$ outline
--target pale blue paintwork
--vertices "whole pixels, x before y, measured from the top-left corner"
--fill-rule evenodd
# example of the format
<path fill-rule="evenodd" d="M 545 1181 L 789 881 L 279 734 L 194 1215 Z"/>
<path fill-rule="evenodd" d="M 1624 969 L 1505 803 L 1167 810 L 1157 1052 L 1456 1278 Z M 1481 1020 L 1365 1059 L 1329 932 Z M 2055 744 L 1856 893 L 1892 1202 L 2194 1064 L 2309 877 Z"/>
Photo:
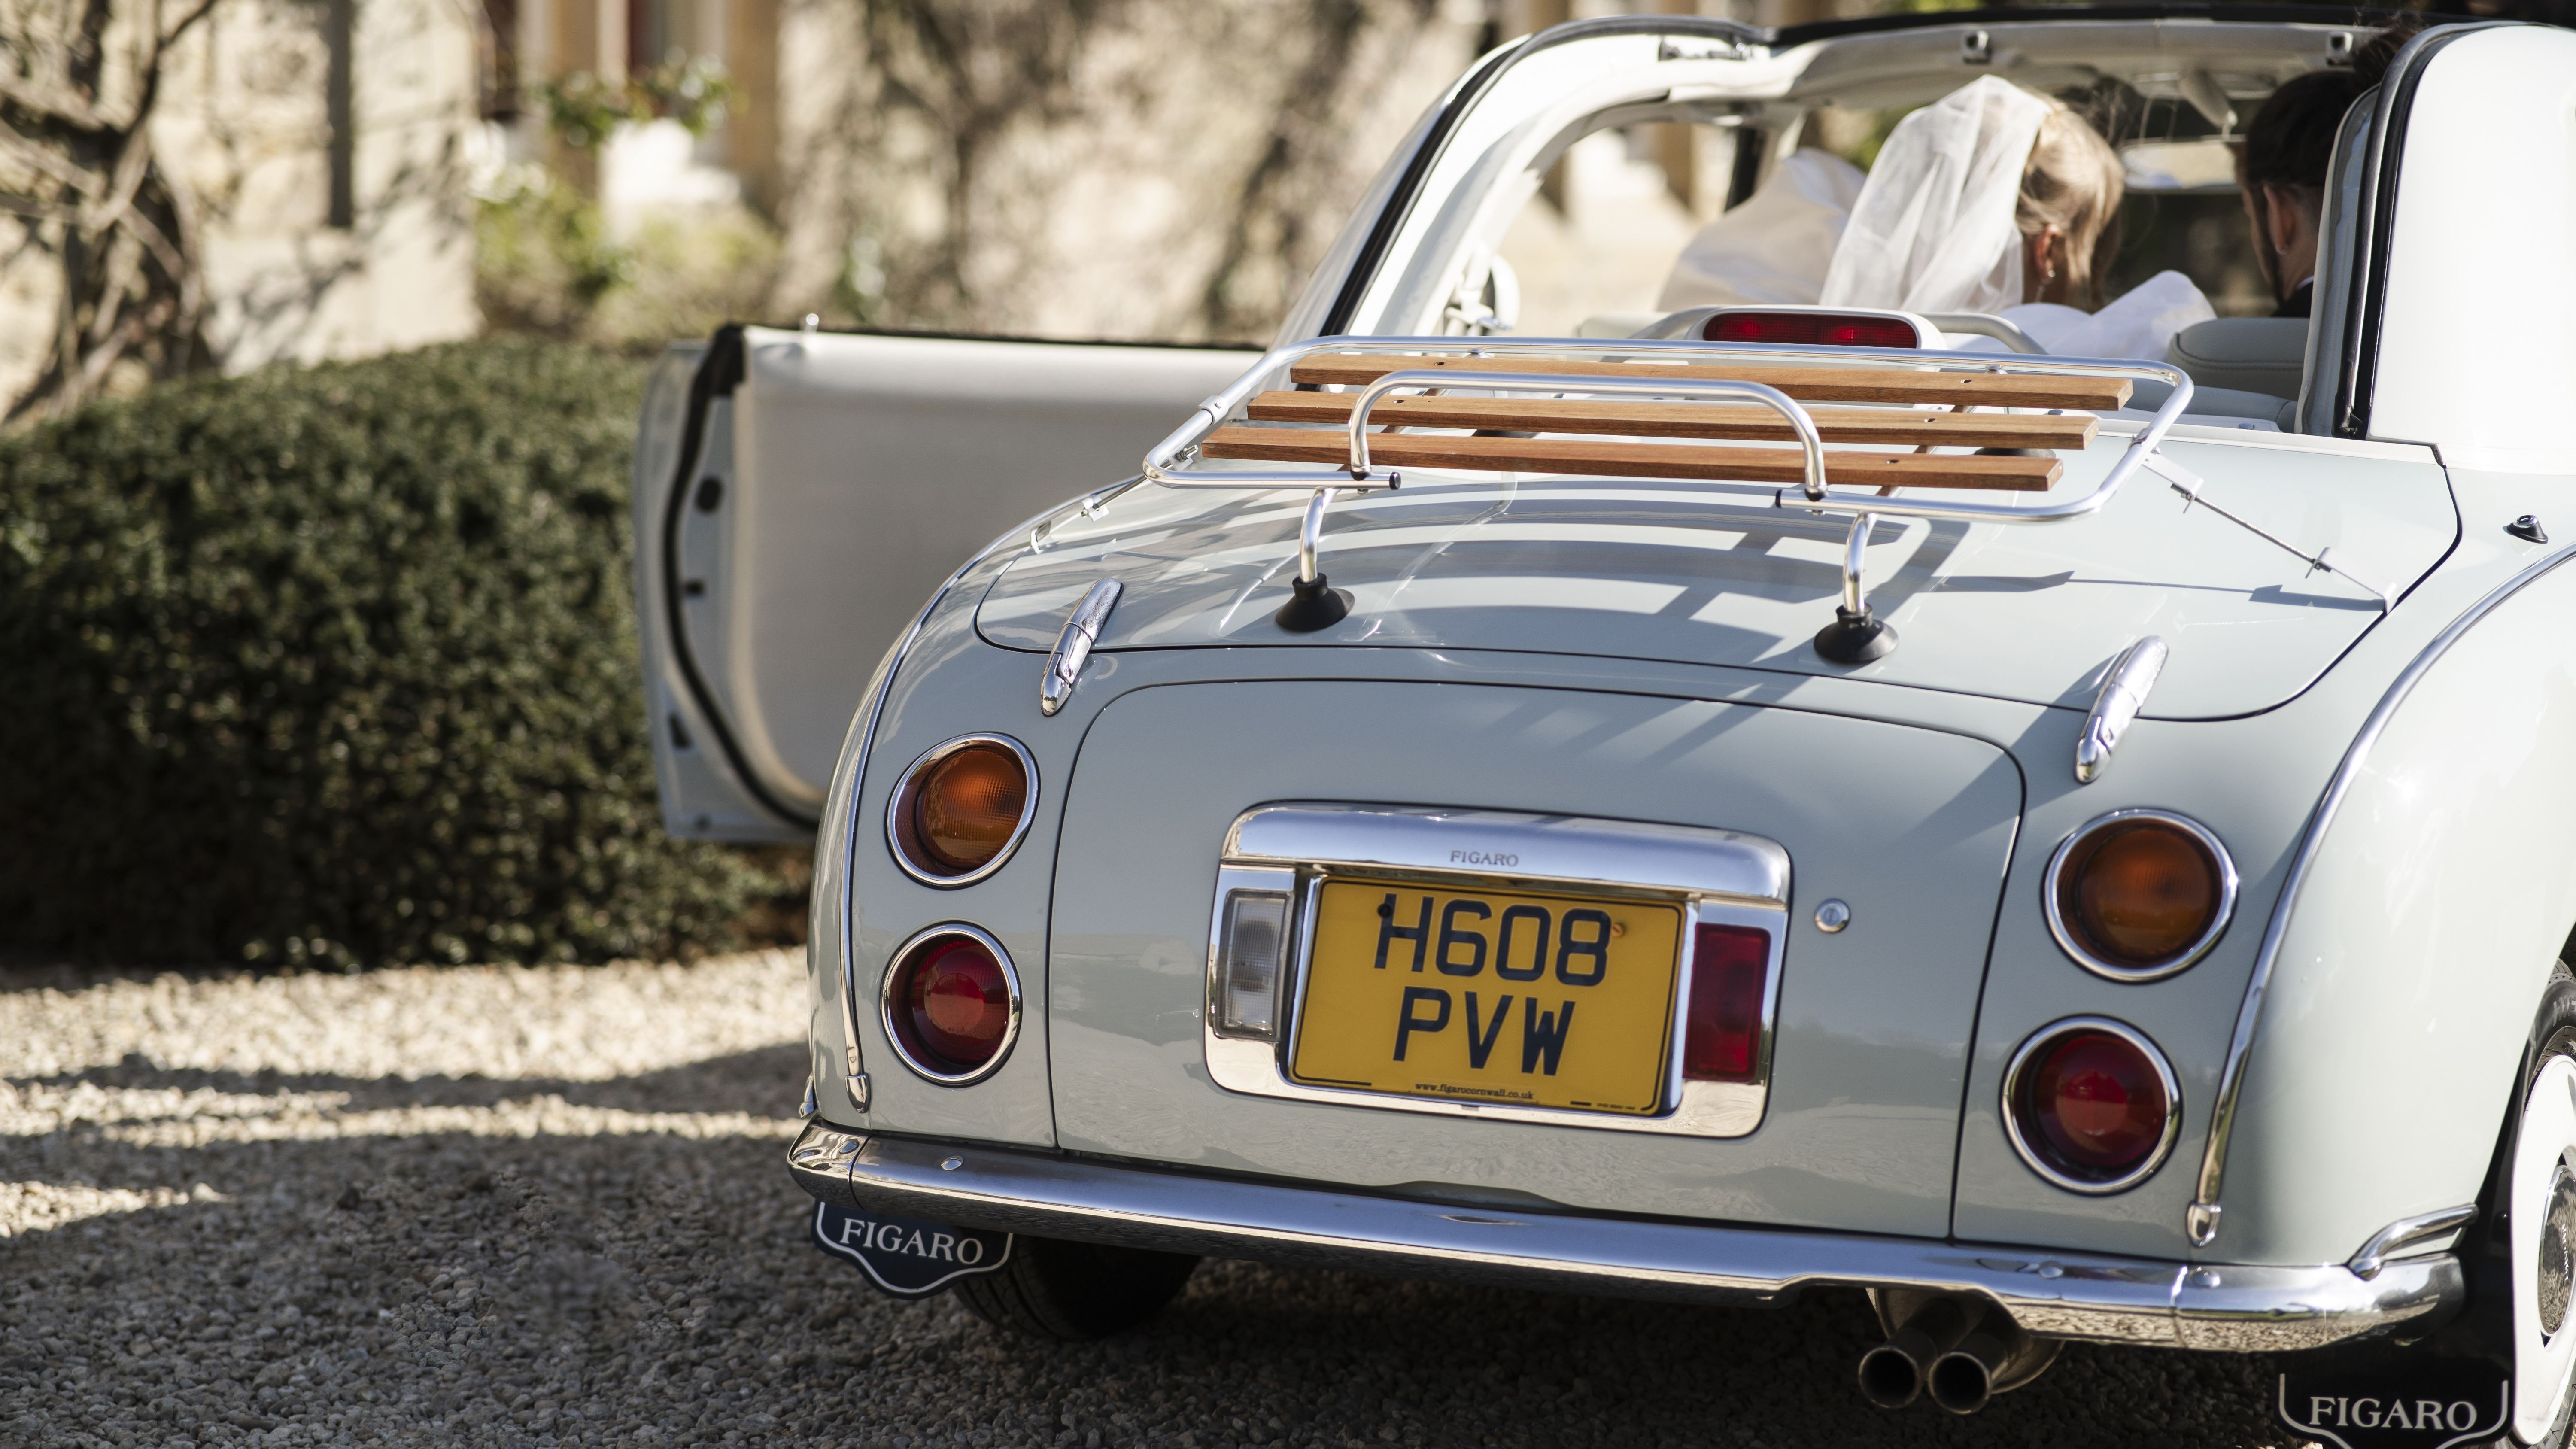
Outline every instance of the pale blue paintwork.
<path fill-rule="evenodd" d="M 2020 774 L 1994 746 L 1957 736 L 1807 713 L 1650 696 L 1448 685 L 1290 681 L 1218 683 L 1129 691 L 1088 727 L 1063 828 L 1050 975 L 1059 1138 L 1077 1150 L 1383 1186 L 1424 1181 L 1516 1190 L 1595 1209 L 1938 1234 L 1946 1214 L 1955 1109 L 1995 891 L 2020 807 Z M 1235 1097 L 1207 1082 L 1200 1037 L 1212 863 L 1235 816 L 1252 805 L 1286 798 L 1448 805 L 1662 821 L 1722 819 L 1854 878 L 1854 910 L 1906 928 L 1907 970 L 1891 978 L 1853 932 L 1827 937 L 1802 920 L 1810 892 L 1792 877 L 1792 936 L 1783 960 L 1777 1069 L 1764 1128 L 1745 1141 L 1683 1141 Z M 1403 750 L 1316 749 L 1314 730 L 1372 732 L 1382 724 L 1422 746 Z M 1848 788 L 1815 793 L 1797 783 L 1825 770 Z"/>
<path fill-rule="evenodd" d="M 2402 608 L 2363 633 L 2343 662 L 2283 707 L 2228 721 L 2141 721 L 2100 785 L 2078 788 L 2067 768 L 2081 711 L 1803 673 L 1489 650 L 1103 650 L 1063 716 L 1038 715 L 1033 656 L 977 638 L 971 612 L 1020 552 L 1008 549 L 975 571 L 934 616 L 921 651 L 890 693 L 874 771 L 851 818 L 863 989 L 902 935 L 934 920 L 967 914 L 1009 942 L 1030 985 L 1032 1029 L 1002 1074 L 969 1094 L 927 1086 L 895 1066 L 870 1014 L 862 1026 L 877 1108 L 856 1125 L 1199 1161 L 1380 1186 L 1431 1180 L 1607 1207 L 1776 1221 L 1933 1233 L 2038 1246 L 2190 1256 L 2181 1228 L 2216 1076 L 2265 918 L 2306 813 L 2338 759 L 2314 741 L 2350 737 L 2396 670 L 2480 590 L 2510 575 L 2515 553 L 2483 543 L 2462 550 Z M 1662 1143 L 1647 1137 L 1594 1147 L 1583 1134 L 1224 1098 L 1190 1072 L 1214 841 L 1237 809 L 1266 798 L 1375 798 L 1570 809 L 1760 830 L 1734 801 L 1674 810 L 1650 770 L 1628 770 L 1624 809 L 1495 792 L 1420 791 L 1424 762 L 1403 740 L 1442 739 L 1439 708 L 1327 712 L 1323 725 L 1245 691 L 1329 692 L 1339 685 L 1217 687 L 1191 731 L 1116 735 L 1112 701 L 1197 694 L 1149 685 L 1322 677 L 1473 683 L 1561 690 L 1559 711 L 1631 709 L 1656 720 L 1725 699 L 1815 713 L 1758 712 L 1765 724 L 1858 715 L 1929 730 L 1878 735 L 1871 768 L 1922 772 L 1914 742 L 1981 740 L 2012 755 L 2024 811 L 1982 984 L 1966 988 L 1978 1013 L 1965 1090 L 1937 1044 L 1909 1072 L 1862 1071 L 1833 1043 L 1867 1038 L 1845 1017 L 1808 1013 L 1799 990 L 1821 944 L 1893 973 L 1882 923 L 1916 919 L 1872 897 L 1921 879 L 1896 857 L 1873 865 L 1850 845 L 1801 850 L 1789 828 L 1801 902 L 1833 893 L 1855 903 L 1854 929 L 1827 939 L 1797 913 L 1784 978 L 1781 1108 L 1745 1143 Z M 2236 922 L 2211 956 L 2181 976 L 2148 985 L 2111 984 L 2075 969 L 2046 933 L 2037 908 L 2040 870 L 2055 842 L 2095 813 L 2133 803 L 2179 809 L 2217 830 L 2247 878 Z M 2073 1013 L 2111 1013 L 2142 1027 L 2172 1054 L 2186 1098 L 2174 1159 L 2143 1187 L 2112 1198 L 2081 1198 L 2046 1186 L 2010 1155 L 1994 1112 L 2002 1061 L 2031 1028 Z M 1037 755 L 1048 800 L 1017 859 L 965 901 L 909 882 L 888 861 L 877 825 L 893 770 L 929 745 L 969 728 L 1011 732 Z M 2476 1166 L 2419 1164 L 2398 1194 L 2360 1165 L 2337 1214 L 2291 1213 L 2305 1233 L 2259 1228 L 2263 1202 L 2307 1202 L 2255 1176 L 2235 1194 L 2229 1261 L 2329 1261 L 2423 1196 L 2474 1196 Z M 1953 1117 L 1965 1105 L 1949 1223 L 1921 1184 L 1950 1170 L 1880 1142 L 1858 1192 L 1826 1138 L 1928 1112 Z M 1799 764 L 1768 748 L 1731 756 L 1713 742 L 1703 768 L 1747 768 L 1809 809 L 1866 810 L 1874 797 L 1826 758 Z M 1129 775 L 1096 839 L 1067 851 L 1061 809 L 1087 797 L 1076 754 L 1096 747 Z M 1534 750 L 1535 772 L 1515 789 L 1576 790 L 1582 763 Z M 1320 1113 L 1359 1121 L 1312 1140 L 1275 1123 Z M 1384 1140 L 1388 1161 L 1440 1161 L 1441 1170 L 1377 1165 L 1339 1145 Z M 837 971 L 818 971 L 818 1023 L 837 1028 Z M 1482 1153 L 1436 1145 L 1458 1129 L 1501 1142 Z M 1036 960 L 1053 889 L 1058 960 Z M 2272 1099 L 2257 1091 L 2241 1133 L 2260 1137 Z M 1182 800 L 1196 827 L 1115 816 L 1168 811 Z M 1190 790 L 1192 770 L 1212 770 L 1222 789 Z M 1162 850 L 1203 862 L 1195 876 Z M 1072 982 L 1108 996 L 1059 995 Z"/>
<path fill-rule="evenodd" d="M 2045 527 L 1881 522 L 1866 575 L 1873 605 L 1900 629 L 1906 647 L 1856 671 L 1818 659 L 1806 642 L 1831 617 L 1847 521 L 1770 507 L 1770 489 L 1528 479 L 1511 486 L 1423 474 L 1404 488 L 1335 504 L 1321 557 L 1326 575 L 1355 596 L 1352 617 L 1315 635 L 1288 635 L 1269 622 L 1292 572 L 1304 495 L 1282 489 L 1217 497 L 1142 487 L 1090 518 L 1070 519 L 1007 570 L 978 615 L 985 637 L 1010 648 L 1049 649 L 1066 611 L 1095 578 L 1114 574 L 1125 587 L 1102 648 L 1345 645 L 1536 649 L 1835 673 L 2040 703 L 2087 705 L 2109 658 L 2146 633 L 2167 638 L 2174 655 L 2147 706 L 2150 717 L 2228 717 L 2272 706 L 2306 686 L 2379 617 L 2378 601 L 2346 580 L 2322 573 L 2141 476 L 2096 517 Z M 2298 452 L 2213 429 L 2188 429 L 2201 440 L 2169 444 L 2170 455 L 2206 478 L 2208 497 L 2401 592 L 2451 547 L 2457 523 L 2430 450 L 2354 444 Z M 2068 462 L 2057 492 L 2090 491 L 2126 442 L 2108 434 Z"/>
<path fill-rule="evenodd" d="M 1767 507 L 1768 490 L 1554 481 L 1415 485 L 1335 505 L 1323 567 L 1358 598 L 1352 620 L 1315 636 L 1276 630 L 1303 495 L 1128 491 L 1093 517 L 1068 510 L 986 558 L 940 604 L 890 690 L 864 781 L 845 746 L 818 857 L 814 1013 L 818 1072 L 831 1083 L 841 1058 L 841 901 L 862 990 L 871 993 L 894 943 L 935 920 L 973 919 L 1011 948 L 1029 991 L 1025 1035 L 1001 1073 L 962 1092 L 920 1082 L 896 1064 L 868 1009 L 858 1039 L 876 1095 L 865 1115 L 827 1090 L 824 1117 L 871 1130 L 1029 1144 L 1319 1181 L 1646 1213 L 2238 1263 L 2338 1263 L 2390 1220 L 2478 1199 L 2534 1003 L 2576 909 L 2576 564 L 2530 586 L 2463 635 L 2389 716 L 2289 905 L 2248 1061 L 2215 1242 L 2186 1238 L 2222 1066 L 2312 812 L 2392 684 L 2452 622 L 2549 550 L 2503 533 L 2524 512 L 2576 539 L 2576 478 L 2446 471 L 2434 446 L 2180 431 L 2168 449 L 2225 504 L 2403 594 L 2393 612 L 2141 478 L 2099 519 L 2045 528 L 1883 528 L 1868 583 L 1905 640 L 1894 656 L 1856 671 L 1822 663 L 1803 642 L 1830 612 L 1839 528 Z M 1794 888 L 1771 1116 L 1744 1140 L 1661 1139 L 1234 1097 L 1209 1085 L 1197 1056 L 1204 941 L 1219 836 L 1244 806 L 1288 797 L 1537 809 L 1757 831 L 1789 846 Z M 2046 932 L 2039 899 L 2048 853 L 2089 818 L 2142 804 L 2183 812 L 2220 836 L 2244 879 L 2234 922 L 2206 959 L 2166 981 L 2120 984 L 2080 971 Z M 2033 1029 L 2078 1013 L 2118 1017 L 2162 1046 L 2182 1083 L 2181 1133 L 2169 1161 L 2137 1189 L 2098 1198 L 2052 1188 L 2014 1155 L 1997 1118 L 2003 1065 Z M 931 891 L 893 868 L 878 825 L 898 770 L 940 739 L 999 729 L 1038 759 L 1043 805 L 1015 859 L 970 892 Z M 2072 747 L 2102 666 L 2143 633 L 2168 639 L 2174 659 L 2099 783 L 2075 784 Z M 1104 575 L 1126 588 L 1072 703 L 1052 720 L 1037 711 L 1038 661 L 1075 598 Z M 1808 917 L 1827 894 L 1853 903 L 1853 927 L 1828 938 Z M 2087 487 L 2118 440 L 2069 460 L 2067 488 Z"/>

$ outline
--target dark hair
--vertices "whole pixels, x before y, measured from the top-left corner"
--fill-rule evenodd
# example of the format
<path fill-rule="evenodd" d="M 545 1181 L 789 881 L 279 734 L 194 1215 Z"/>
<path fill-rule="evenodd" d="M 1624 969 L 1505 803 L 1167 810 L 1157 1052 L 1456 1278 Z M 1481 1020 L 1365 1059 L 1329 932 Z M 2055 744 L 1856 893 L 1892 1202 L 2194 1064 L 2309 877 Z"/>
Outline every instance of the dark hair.
<path fill-rule="evenodd" d="M 2409 18 L 2375 34 L 2357 48 L 2350 66 L 2303 74 L 2281 85 L 2268 97 L 2248 128 L 2243 145 L 2244 181 L 2247 186 L 2276 185 L 2290 188 L 2312 209 L 2320 200 L 2337 131 L 2352 103 L 2380 82 L 2393 58 L 2424 26 Z"/>

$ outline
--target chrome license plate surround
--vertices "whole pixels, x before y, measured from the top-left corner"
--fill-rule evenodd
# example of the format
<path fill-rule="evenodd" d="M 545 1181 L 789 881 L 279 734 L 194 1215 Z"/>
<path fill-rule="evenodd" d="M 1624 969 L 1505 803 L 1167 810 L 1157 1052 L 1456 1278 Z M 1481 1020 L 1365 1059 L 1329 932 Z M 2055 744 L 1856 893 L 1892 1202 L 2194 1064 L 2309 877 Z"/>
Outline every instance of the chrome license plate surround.
<path fill-rule="evenodd" d="M 1759 1128 L 1767 1105 L 1790 900 L 1789 856 L 1775 841 L 1724 830 L 1518 813 L 1326 802 L 1283 802 L 1248 809 L 1228 832 L 1210 909 L 1202 1035 L 1209 1078 L 1222 1088 L 1239 1094 L 1376 1109 L 1614 1131 L 1716 1138 L 1742 1137 Z M 1297 1083 L 1286 1071 L 1307 991 L 1322 884 L 1355 876 L 1453 890 L 1516 891 L 1654 900 L 1682 909 L 1682 939 L 1660 1111 L 1647 1115 L 1462 1101 Z M 1685 1081 L 1681 1060 L 1698 925 L 1748 925 L 1768 932 L 1769 944 L 1755 1071 L 1750 1082 Z M 1273 1030 L 1268 1040 L 1226 1035 L 1218 1027 L 1223 918 L 1227 895 L 1236 890 L 1289 892 L 1291 932 Z"/>

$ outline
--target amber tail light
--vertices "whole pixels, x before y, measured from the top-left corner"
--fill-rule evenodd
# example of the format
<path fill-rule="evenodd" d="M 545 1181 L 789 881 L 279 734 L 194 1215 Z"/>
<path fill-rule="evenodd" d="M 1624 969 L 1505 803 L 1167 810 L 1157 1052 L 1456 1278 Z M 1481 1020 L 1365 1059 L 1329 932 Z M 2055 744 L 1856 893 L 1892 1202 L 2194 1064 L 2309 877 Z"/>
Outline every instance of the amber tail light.
<path fill-rule="evenodd" d="M 2131 809 L 2089 823 L 2061 846 L 2050 866 L 2047 890 L 2049 925 L 2063 947 L 2086 968 L 2116 979 L 2150 979 L 2182 970 L 2205 954 L 2223 932 L 2237 892 L 2237 875 L 2215 835 L 2181 816 Z"/>
<path fill-rule="evenodd" d="M 2040 1174 L 2060 1186 L 2091 1193 L 2118 1191 L 2144 1179 L 2161 1163 L 2177 1132 L 2178 1090 L 2170 1068 L 2150 1040 L 2119 1022 L 2088 1018 L 2059 1022 L 2035 1035 L 2014 1056 L 2004 1087 L 2006 1121 L 2015 1148 Z"/>
<path fill-rule="evenodd" d="M 1016 1035 L 1022 1005 L 1016 976 L 999 944 L 981 930 L 953 924 L 922 933 L 900 949 L 885 978 L 882 1002 L 885 1027 L 906 1063 L 923 1076 L 950 1086 L 981 1079 L 999 1066 Z"/>
<path fill-rule="evenodd" d="M 889 805 L 887 836 L 898 861 L 916 878 L 935 885 L 963 885 L 982 878 L 1000 867 L 1027 829 L 1035 804 L 1034 772 L 1027 753 L 1015 742 L 1001 736 L 970 736 L 946 742 L 925 754 L 911 766 Z"/>
<path fill-rule="evenodd" d="M 1683 1055 L 1684 1080 L 1744 1083 L 1756 1081 L 1760 1074 L 1763 1018 L 1770 952 L 1770 933 L 1757 928 L 1701 923 L 1696 929 Z"/>

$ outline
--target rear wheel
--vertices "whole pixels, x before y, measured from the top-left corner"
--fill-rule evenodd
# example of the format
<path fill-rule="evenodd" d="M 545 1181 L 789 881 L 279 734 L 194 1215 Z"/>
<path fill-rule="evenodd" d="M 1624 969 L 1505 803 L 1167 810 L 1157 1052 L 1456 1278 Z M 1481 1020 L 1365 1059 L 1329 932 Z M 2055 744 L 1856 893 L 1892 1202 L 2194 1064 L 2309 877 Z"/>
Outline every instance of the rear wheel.
<path fill-rule="evenodd" d="M 2571 1289 L 2576 1289 L 2576 984 L 2562 964 L 2552 977 L 2534 1033 L 2535 1046 L 2519 1103 L 2510 1158 L 2501 1184 L 2512 1291 L 2513 1394 L 2510 1443 L 2565 1447 L 2576 1403 L 2576 1312 L 2571 1312 Z"/>
<path fill-rule="evenodd" d="M 1028 1336 L 1068 1341 L 1095 1340 L 1140 1324 L 1158 1313 L 1183 1287 L 1199 1262 L 1197 1256 L 1021 1236 L 1014 1239 L 1008 1262 L 1000 1270 L 959 1279 L 952 1290 L 969 1310 L 996 1328 Z"/>

